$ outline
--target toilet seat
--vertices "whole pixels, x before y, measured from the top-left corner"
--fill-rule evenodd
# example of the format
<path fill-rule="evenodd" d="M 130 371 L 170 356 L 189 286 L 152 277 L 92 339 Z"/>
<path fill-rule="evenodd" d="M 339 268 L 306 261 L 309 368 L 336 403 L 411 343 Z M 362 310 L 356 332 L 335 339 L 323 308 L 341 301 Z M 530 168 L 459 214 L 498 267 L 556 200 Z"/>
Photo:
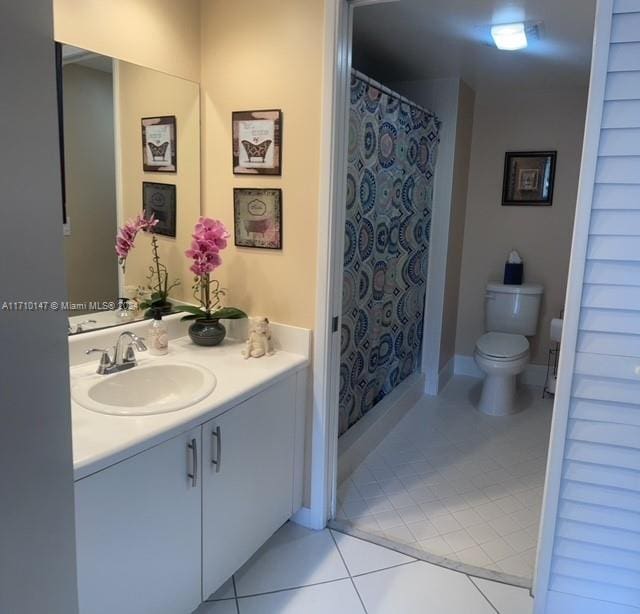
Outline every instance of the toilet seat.
<path fill-rule="evenodd" d="M 495 361 L 506 362 L 520 359 L 528 353 L 530 347 L 529 342 L 523 335 L 495 332 L 490 332 L 481 336 L 476 343 L 476 351 L 481 355 Z"/>

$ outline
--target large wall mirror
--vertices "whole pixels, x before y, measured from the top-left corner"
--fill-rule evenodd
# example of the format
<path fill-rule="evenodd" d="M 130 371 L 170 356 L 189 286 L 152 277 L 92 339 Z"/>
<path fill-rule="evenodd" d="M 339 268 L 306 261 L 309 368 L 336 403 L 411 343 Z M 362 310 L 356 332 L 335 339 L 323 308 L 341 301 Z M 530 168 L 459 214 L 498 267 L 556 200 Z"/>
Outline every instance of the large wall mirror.
<path fill-rule="evenodd" d="M 126 323 L 150 316 L 149 303 L 158 306 L 158 271 L 161 279 L 160 290 L 169 289 L 168 302 L 161 306 L 165 313 L 171 310 L 171 305 L 191 298 L 192 275 L 184 253 L 191 241 L 191 233 L 200 213 L 200 105 L 198 84 L 170 75 L 67 45 L 58 45 L 58 75 L 61 127 L 65 264 L 68 286 L 70 334 Z M 125 268 L 120 266 L 114 246 L 119 227 L 138 216 L 149 217 L 152 212 L 158 221 L 153 233 L 143 230 L 136 235 L 134 248 L 127 255 Z"/>

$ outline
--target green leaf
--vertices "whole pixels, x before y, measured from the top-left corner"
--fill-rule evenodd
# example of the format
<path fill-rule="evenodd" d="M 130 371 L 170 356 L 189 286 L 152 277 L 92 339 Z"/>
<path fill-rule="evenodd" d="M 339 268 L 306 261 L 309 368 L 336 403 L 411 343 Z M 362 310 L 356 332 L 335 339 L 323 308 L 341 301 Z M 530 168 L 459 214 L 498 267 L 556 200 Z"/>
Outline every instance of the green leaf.
<path fill-rule="evenodd" d="M 206 312 L 199 307 L 190 305 L 177 305 L 173 307 L 175 311 L 184 312 L 192 315 L 195 317 L 206 317 Z M 185 318 L 181 318 L 186 320 L 186 315 Z"/>
<path fill-rule="evenodd" d="M 246 313 L 236 308 L 230 307 L 222 308 L 213 313 L 211 317 L 217 319 L 241 319 L 247 317 Z"/>
<path fill-rule="evenodd" d="M 200 317 L 202 317 L 202 315 L 190 314 L 191 315 L 186 315 L 181 318 L 181 321 L 185 321 L 194 320 Z"/>

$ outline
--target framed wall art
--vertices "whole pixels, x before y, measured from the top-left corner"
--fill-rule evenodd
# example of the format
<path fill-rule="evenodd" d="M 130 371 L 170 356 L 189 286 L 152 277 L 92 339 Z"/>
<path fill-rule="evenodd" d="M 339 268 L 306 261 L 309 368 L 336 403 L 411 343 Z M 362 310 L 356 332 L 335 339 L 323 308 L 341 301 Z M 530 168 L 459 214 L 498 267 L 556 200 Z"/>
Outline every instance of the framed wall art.
<path fill-rule="evenodd" d="M 502 204 L 504 206 L 552 206 L 557 151 L 545 151 L 543 152 L 506 152 L 505 159 Z"/>
<path fill-rule="evenodd" d="M 177 172 L 176 134 L 176 116 L 161 116 L 150 118 L 142 118 L 143 171 Z"/>
<path fill-rule="evenodd" d="M 274 249 L 282 249 L 282 191 L 278 189 L 234 188 L 234 241 L 236 246 L 243 247 Z"/>
<path fill-rule="evenodd" d="M 148 218 L 153 214 L 159 223 L 153 228 L 156 234 L 172 237 L 176 237 L 176 186 L 172 184 L 149 182 L 143 182 L 143 209 L 144 217 Z"/>
<path fill-rule="evenodd" d="M 282 141 L 282 114 L 280 110 L 264 110 L 260 111 L 232 112 L 233 152 L 233 173 L 241 175 L 281 175 Z"/>

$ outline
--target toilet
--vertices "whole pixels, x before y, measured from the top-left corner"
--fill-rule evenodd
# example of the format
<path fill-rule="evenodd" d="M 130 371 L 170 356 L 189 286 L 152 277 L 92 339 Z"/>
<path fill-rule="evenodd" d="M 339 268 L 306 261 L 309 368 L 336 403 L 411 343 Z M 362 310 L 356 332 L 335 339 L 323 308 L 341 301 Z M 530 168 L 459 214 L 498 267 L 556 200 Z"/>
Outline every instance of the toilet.
<path fill-rule="evenodd" d="M 500 416 L 516 413 L 516 376 L 523 372 L 529 361 L 529 342 L 527 338 L 536 334 L 542 296 L 544 288 L 538 284 L 507 285 L 491 282 L 486 286 L 485 303 L 485 334 L 480 337 L 476 343 L 474 358 L 478 367 L 485 375 L 479 406 L 480 411 L 488 415 Z"/>

